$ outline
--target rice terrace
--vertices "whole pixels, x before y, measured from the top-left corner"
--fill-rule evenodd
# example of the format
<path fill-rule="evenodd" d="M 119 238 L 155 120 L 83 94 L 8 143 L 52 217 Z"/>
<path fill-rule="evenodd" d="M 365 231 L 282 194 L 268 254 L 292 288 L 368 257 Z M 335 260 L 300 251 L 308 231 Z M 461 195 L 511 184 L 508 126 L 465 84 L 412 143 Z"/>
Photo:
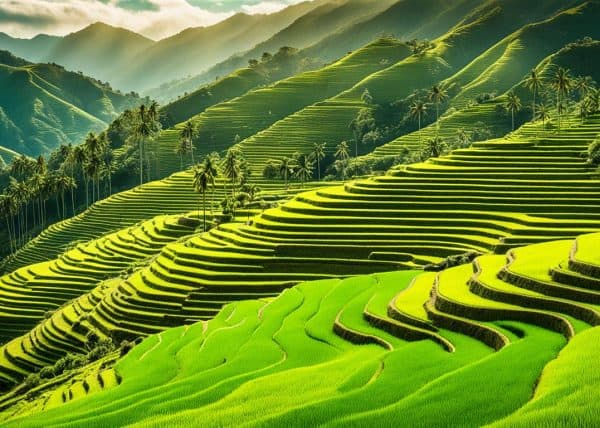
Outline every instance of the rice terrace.
<path fill-rule="evenodd" d="M 51 0 L 0 1 L 0 427 L 19 427 L 598 427 L 600 421 L 600 0 Z"/>

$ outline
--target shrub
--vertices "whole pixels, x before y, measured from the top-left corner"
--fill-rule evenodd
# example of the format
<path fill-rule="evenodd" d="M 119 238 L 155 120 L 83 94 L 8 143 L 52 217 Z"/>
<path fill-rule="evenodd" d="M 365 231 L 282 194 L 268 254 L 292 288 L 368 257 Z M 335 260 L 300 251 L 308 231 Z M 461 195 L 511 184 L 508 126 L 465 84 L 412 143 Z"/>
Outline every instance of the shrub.
<path fill-rule="evenodd" d="M 268 160 L 263 170 L 262 175 L 264 179 L 271 180 L 279 179 L 280 175 L 278 167 L 276 161 L 272 160 Z"/>
<path fill-rule="evenodd" d="M 36 373 L 30 373 L 25 379 L 23 383 L 23 388 L 27 391 L 37 386 L 41 383 L 40 376 Z"/>
<path fill-rule="evenodd" d="M 120 345 L 119 350 L 120 348 L 120 356 L 122 357 L 126 355 L 135 345 L 135 343 L 134 342 L 130 342 L 126 340 L 123 340 Z"/>
<path fill-rule="evenodd" d="M 53 377 L 54 377 L 54 370 L 53 366 L 46 366 L 42 368 L 39 373 L 39 377 L 42 379 L 49 379 Z"/>
<path fill-rule="evenodd" d="M 587 153 L 588 159 L 588 163 L 591 165 L 595 166 L 599 166 L 600 164 L 600 139 L 596 139 L 589 145 Z"/>

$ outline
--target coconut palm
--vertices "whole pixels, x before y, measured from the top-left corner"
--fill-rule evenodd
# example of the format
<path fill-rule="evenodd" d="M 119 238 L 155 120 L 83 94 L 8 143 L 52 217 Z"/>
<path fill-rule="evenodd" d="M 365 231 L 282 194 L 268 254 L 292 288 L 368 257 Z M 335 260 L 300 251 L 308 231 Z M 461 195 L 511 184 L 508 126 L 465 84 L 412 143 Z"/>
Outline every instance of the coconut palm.
<path fill-rule="evenodd" d="M 519 112 L 522 106 L 520 98 L 512 91 L 507 94 L 507 99 L 504 105 L 507 110 L 511 112 L 512 126 L 512 131 L 516 130 L 515 129 L 515 123 L 514 118 L 515 112 Z"/>
<path fill-rule="evenodd" d="M 584 77 L 579 77 L 574 80 L 573 88 L 578 91 L 580 101 L 583 101 L 590 92 L 594 87 L 595 83 L 591 76 L 586 76 Z"/>
<path fill-rule="evenodd" d="M 325 157 L 326 156 L 325 151 L 326 143 L 315 143 L 312 151 L 311 156 L 316 162 L 317 166 L 318 179 L 320 182 L 321 176 L 321 172 L 320 163 Z"/>
<path fill-rule="evenodd" d="M 302 187 L 304 187 L 304 183 L 312 178 L 313 174 L 314 167 L 314 163 L 308 156 L 304 155 L 300 155 L 296 161 L 297 166 L 294 172 L 294 176 L 300 180 L 302 184 Z"/>
<path fill-rule="evenodd" d="M 426 154 L 430 157 L 438 157 L 443 154 L 446 147 L 445 143 L 443 139 L 439 137 L 435 137 L 427 140 L 425 150 Z"/>
<path fill-rule="evenodd" d="M 65 196 L 65 192 L 72 189 L 76 186 L 75 182 L 73 178 L 63 172 L 61 172 L 55 179 L 54 183 L 57 193 L 60 194 L 62 205 L 62 219 L 66 218 Z"/>
<path fill-rule="evenodd" d="M 336 151 L 334 156 L 339 160 L 344 161 L 348 160 L 350 156 L 349 153 L 349 147 L 346 141 L 342 141 L 336 148 Z"/>
<path fill-rule="evenodd" d="M 289 185 L 289 177 L 294 173 L 295 163 L 294 159 L 287 157 L 283 157 L 279 162 L 277 166 L 280 176 L 284 178 L 285 186 L 287 192 Z"/>
<path fill-rule="evenodd" d="M 595 88 L 591 88 L 591 89 L 586 97 L 585 102 L 588 106 L 588 110 L 592 113 L 597 113 L 600 109 L 600 90 Z"/>
<path fill-rule="evenodd" d="M 180 132 L 180 145 L 183 146 L 184 153 L 191 153 L 191 161 L 193 166 L 194 162 L 194 149 L 193 140 L 197 134 L 197 130 L 192 121 L 188 120 L 185 124 L 183 128 Z"/>
<path fill-rule="evenodd" d="M 456 137 L 456 141 L 460 147 L 465 147 L 469 146 L 472 140 L 472 135 L 463 129 L 462 128 L 457 131 Z"/>
<path fill-rule="evenodd" d="M 139 108 L 138 112 L 139 118 L 138 122 L 134 130 L 134 139 L 138 141 L 139 161 L 140 185 L 143 184 L 144 145 L 149 138 L 152 134 L 152 128 L 147 111 L 145 105 L 142 104 Z"/>
<path fill-rule="evenodd" d="M 527 78 L 525 79 L 524 84 L 525 87 L 532 92 L 533 97 L 532 102 L 532 115 L 534 121 L 536 117 L 536 98 L 537 94 L 539 94 L 543 87 L 544 82 L 542 78 L 536 69 L 532 69 Z"/>
<path fill-rule="evenodd" d="M 215 195 L 215 189 L 216 187 L 215 182 L 219 174 L 219 157 L 218 153 L 214 152 L 206 156 L 202 164 L 203 168 L 209 173 L 211 177 L 211 181 L 212 197 L 210 209 L 211 213 L 212 213 L 214 203 Z"/>
<path fill-rule="evenodd" d="M 214 182 L 214 177 L 211 176 L 210 172 L 205 169 L 202 165 L 197 165 L 194 170 L 194 174 L 193 183 L 194 190 L 202 195 L 203 217 L 203 230 L 206 231 L 206 205 L 205 201 L 206 193 L 211 183 L 211 181 Z M 200 214 L 200 199 L 198 205 L 198 217 Z"/>
<path fill-rule="evenodd" d="M 235 190 L 236 186 L 241 174 L 241 170 L 240 165 L 242 155 L 240 150 L 232 146 L 227 152 L 225 157 L 222 162 L 221 168 L 224 174 L 229 180 L 231 184 L 232 190 L 232 196 L 235 200 Z"/>
<path fill-rule="evenodd" d="M 434 85 L 429 91 L 429 100 L 435 104 L 436 108 L 436 120 L 437 126 L 439 129 L 439 105 L 447 99 L 448 95 L 446 89 L 439 85 Z"/>
<path fill-rule="evenodd" d="M 409 117 L 413 119 L 418 121 L 418 130 L 421 131 L 421 124 L 422 118 L 426 115 L 427 107 L 425 103 L 421 101 L 416 101 L 410 106 L 409 113 Z M 421 134 L 419 132 L 419 143 L 421 139 Z"/>
<path fill-rule="evenodd" d="M 9 193 L 4 193 L 0 195 L 0 215 L 5 219 L 9 241 L 11 255 L 16 250 L 15 245 L 15 234 L 14 230 L 12 226 L 12 220 L 16 212 L 16 204 L 14 199 Z"/>
<path fill-rule="evenodd" d="M 554 90 L 556 92 L 557 100 L 556 104 L 558 113 L 558 128 L 560 131 L 561 125 L 562 110 L 564 110 L 563 102 L 565 97 L 567 97 L 572 89 L 573 85 L 573 81 L 570 75 L 570 70 L 559 67 L 556 71 L 552 77 L 551 82 L 551 86 Z"/>
<path fill-rule="evenodd" d="M 536 120 L 542 120 L 543 124 L 543 129 L 545 132 L 546 128 L 546 122 L 550 117 L 548 108 L 543 104 L 539 104 L 536 109 Z"/>

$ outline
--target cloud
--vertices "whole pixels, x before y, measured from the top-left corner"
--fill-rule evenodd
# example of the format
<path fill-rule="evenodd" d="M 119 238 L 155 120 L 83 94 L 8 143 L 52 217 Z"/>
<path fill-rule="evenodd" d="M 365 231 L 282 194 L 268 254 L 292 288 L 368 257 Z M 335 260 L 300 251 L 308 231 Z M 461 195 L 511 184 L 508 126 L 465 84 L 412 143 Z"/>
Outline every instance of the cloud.
<path fill-rule="evenodd" d="M 292 3 L 298 3 L 299 1 L 292 2 L 274 1 L 263 1 L 258 3 L 252 4 L 245 4 L 241 6 L 241 10 L 249 14 L 268 14 L 276 12 L 283 9 L 288 6 Z"/>
<path fill-rule="evenodd" d="M 0 31 L 19 37 L 31 37 L 40 33 L 63 35 L 80 29 L 92 23 L 100 21 L 108 24 L 125 28 L 138 32 L 154 39 L 159 39 L 177 33 L 185 28 L 211 25 L 232 15 L 235 10 L 212 11 L 195 6 L 184 0 L 26 0 L 0 0 Z"/>

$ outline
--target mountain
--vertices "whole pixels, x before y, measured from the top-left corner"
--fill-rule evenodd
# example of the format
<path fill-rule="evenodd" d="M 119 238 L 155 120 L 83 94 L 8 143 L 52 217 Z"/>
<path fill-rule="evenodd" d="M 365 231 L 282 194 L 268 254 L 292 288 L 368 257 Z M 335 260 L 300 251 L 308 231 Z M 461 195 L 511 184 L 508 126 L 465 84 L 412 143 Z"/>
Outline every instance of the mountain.
<path fill-rule="evenodd" d="M 305 15 L 299 18 L 290 25 L 267 40 L 262 42 L 245 52 L 239 53 L 212 67 L 202 74 L 201 78 L 206 81 L 212 80 L 217 76 L 229 73 L 234 70 L 244 66 L 251 59 L 259 59 L 264 52 L 274 52 L 282 46 L 290 46 L 301 49 L 309 46 L 350 23 L 363 20 L 384 9 L 390 4 L 392 0 L 335 0 L 321 5 Z M 317 58 L 319 55 L 306 55 Z M 347 52 L 342 52 L 341 57 Z"/>
<path fill-rule="evenodd" d="M 120 112 L 141 102 L 136 96 L 119 94 L 108 86 L 81 74 L 67 71 L 61 66 L 50 64 L 33 64 L 3 51 L 0 54 L 0 140 L 4 147 L 25 154 L 35 156 L 41 153 L 47 153 L 61 144 L 80 142 L 88 132 L 102 130 Z"/>
<path fill-rule="evenodd" d="M 119 73 L 123 65 L 130 61 L 141 52 L 153 46 L 153 41 L 131 31 L 98 22 L 90 25 L 79 31 L 70 34 L 62 38 L 54 45 L 53 49 L 47 52 L 40 60 L 55 62 L 69 69 L 79 71 L 98 79 L 112 82 Z M 129 89 L 126 85 L 121 89 Z"/>
<path fill-rule="evenodd" d="M 0 49 L 7 50 L 18 56 L 33 62 L 45 62 L 48 53 L 52 51 L 56 45 L 60 42 L 61 37 L 41 34 L 29 39 L 14 38 L 4 33 L 0 33 Z"/>
<path fill-rule="evenodd" d="M 292 5 L 276 13 L 251 15 L 239 13 L 213 26 L 190 28 L 170 37 L 155 42 L 131 31 L 101 23 L 96 23 L 63 37 L 37 36 L 31 39 L 16 39 L 0 32 L 0 49 L 9 50 L 33 62 L 53 62 L 101 80 L 110 82 L 113 86 L 125 91 L 142 91 L 174 79 L 197 74 L 206 68 L 225 59 L 235 53 L 246 50 L 270 37 L 313 9 L 330 0 L 314 0 Z"/>

